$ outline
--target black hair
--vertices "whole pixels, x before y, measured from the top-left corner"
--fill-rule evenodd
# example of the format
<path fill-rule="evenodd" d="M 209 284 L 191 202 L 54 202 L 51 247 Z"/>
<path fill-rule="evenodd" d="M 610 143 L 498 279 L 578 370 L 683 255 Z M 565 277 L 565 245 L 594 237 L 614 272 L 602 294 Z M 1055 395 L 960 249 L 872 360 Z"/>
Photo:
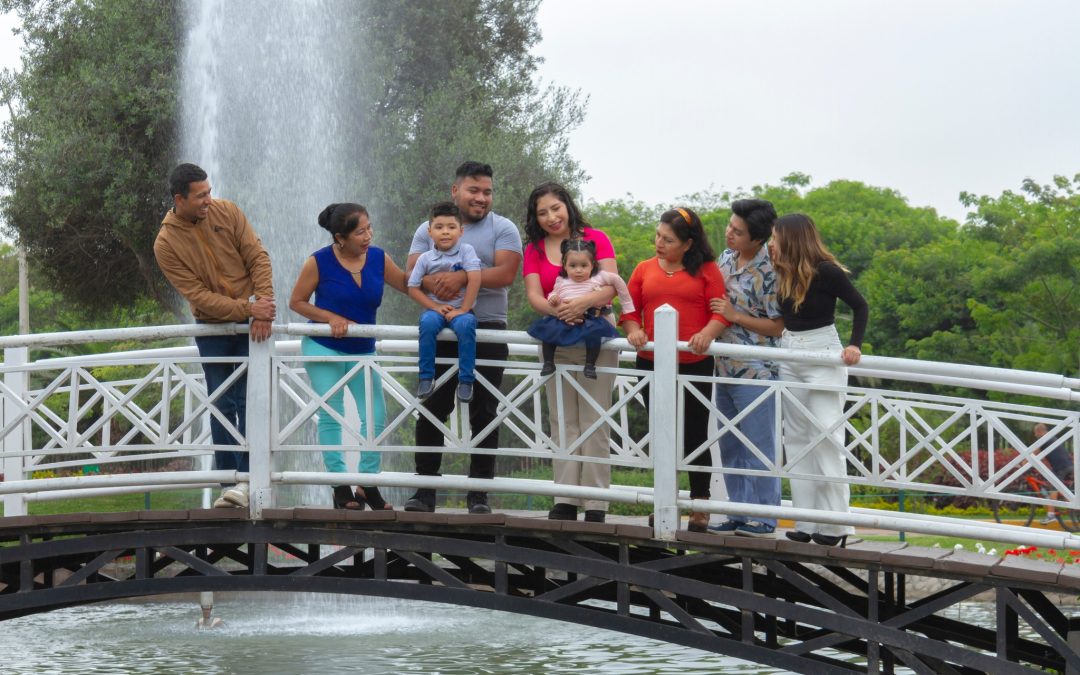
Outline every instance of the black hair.
<path fill-rule="evenodd" d="M 352 203 L 335 203 L 327 206 L 318 216 L 318 225 L 330 232 L 336 244 L 338 236 L 346 238 L 357 228 L 361 215 L 370 217 L 366 208 L 360 204 Z"/>
<path fill-rule="evenodd" d="M 459 207 L 453 201 L 443 201 L 435 204 L 431 209 L 429 215 L 429 222 L 434 220 L 437 216 L 453 216 L 460 224 L 462 220 Z"/>
<path fill-rule="evenodd" d="M 196 165 L 189 163 L 182 163 L 175 167 L 169 175 L 169 181 L 170 195 L 174 196 L 178 195 L 186 199 L 190 192 L 190 184 L 194 182 L 199 182 L 207 180 L 208 176 L 206 172 Z"/>
<path fill-rule="evenodd" d="M 766 200 L 758 199 L 738 199 L 731 204 L 732 213 L 746 222 L 750 239 L 755 242 L 766 242 L 772 234 L 773 225 L 777 218 L 777 214 L 772 203 Z"/>
<path fill-rule="evenodd" d="M 697 214 L 689 208 L 683 207 L 667 211 L 660 216 L 661 223 L 668 225 L 676 236 L 682 242 L 690 241 L 691 245 L 684 254 L 682 262 L 685 269 L 690 275 L 695 276 L 704 263 L 715 261 L 715 256 L 705 232 L 701 221 Z"/>
<path fill-rule="evenodd" d="M 455 170 L 456 182 L 467 177 L 475 177 L 479 176 L 493 178 L 493 168 L 488 164 L 484 164 L 473 161 L 465 161 Z"/>
<path fill-rule="evenodd" d="M 580 237 L 585 227 L 591 227 L 582 215 L 568 190 L 558 183 L 549 181 L 537 186 L 530 195 L 527 202 L 527 212 L 524 229 L 526 238 L 526 245 L 542 241 L 546 234 L 539 224 L 537 214 L 537 204 L 539 199 L 547 195 L 552 195 L 565 205 L 567 213 L 567 225 L 570 237 Z"/>
<path fill-rule="evenodd" d="M 595 276 L 600 270 L 597 260 L 595 242 L 573 237 L 563 241 L 560 248 L 562 256 L 560 276 L 564 277 L 568 276 L 565 268 L 567 257 L 570 252 L 583 252 L 589 255 L 592 262 L 592 270 L 589 277 Z"/>

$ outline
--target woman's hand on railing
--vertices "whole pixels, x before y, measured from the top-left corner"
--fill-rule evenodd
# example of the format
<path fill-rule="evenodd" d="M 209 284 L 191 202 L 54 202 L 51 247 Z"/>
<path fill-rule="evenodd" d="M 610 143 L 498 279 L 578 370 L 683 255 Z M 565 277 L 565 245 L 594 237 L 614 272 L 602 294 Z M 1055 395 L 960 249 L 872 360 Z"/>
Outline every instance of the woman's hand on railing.
<path fill-rule="evenodd" d="M 348 327 L 352 322 L 339 315 L 334 314 L 328 322 L 330 329 L 331 337 L 336 338 L 344 337 L 347 333 Z"/>
<path fill-rule="evenodd" d="M 634 348 L 639 350 L 642 349 L 647 342 L 648 338 L 644 330 L 640 329 L 632 330 L 627 333 L 627 340 Z"/>
<path fill-rule="evenodd" d="M 713 338 L 704 332 L 700 332 L 693 335 L 688 341 L 688 345 L 692 352 L 699 355 L 705 353 L 713 343 Z"/>
<path fill-rule="evenodd" d="M 841 355 L 843 362 L 847 365 L 855 365 L 861 360 L 861 352 L 860 348 L 850 344 L 849 346 L 845 347 Z"/>

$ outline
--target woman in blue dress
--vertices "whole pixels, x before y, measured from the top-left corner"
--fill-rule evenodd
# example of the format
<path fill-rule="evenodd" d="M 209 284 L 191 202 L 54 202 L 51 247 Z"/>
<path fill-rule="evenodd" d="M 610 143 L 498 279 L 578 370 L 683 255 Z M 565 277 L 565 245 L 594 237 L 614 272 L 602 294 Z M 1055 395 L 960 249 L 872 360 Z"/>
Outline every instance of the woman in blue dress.
<path fill-rule="evenodd" d="M 332 244 L 316 251 L 305 261 L 291 295 L 289 308 L 313 322 L 330 324 L 330 337 L 304 337 L 301 344 L 302 355 L 310 357 L 335 356 L 369 356 L 375 353 L 375 339 L 345 337 L 350 324 L 374 324 L 385 285 L 406 294 L 406 276 L 384 250 L 371 245 L 373 234 L 367 210 L 358 203 L 329 204 L 320 214 L 317 222 L 332 235 Z M 360 435 L 366 438 L 369 423 L 375 438 L 385 429 L 385 408 L 381 380 L 376 373 L 372 378 L 370 407 L 366 398 L 364 370 L 359 370 L 346 383 L 360 414 Z M 354 368 L 353 361 L 306 361 L 305 368 L 316 393 L 322 397 Z M 363 509 L 366 504 L 375 510 L 390 509 L 376 486 L 362 486 L 353 491 L 350 486 L 340 485 L 333 488 L 334 508 Z M 332 414 L 322 413 L 318 420 L 318 441 L 323 446 L 342 445 L 341 424 Z M 381 455 L 376 451 L 361 451 L 358 473 L 379 473 Z M 327 472 L 345 473 L 345 465 L 341 451 L 325 451 L 323 456 Z M 327 399 L 327 405 L 339 415 L 344 415 L 344 386 Z"/>

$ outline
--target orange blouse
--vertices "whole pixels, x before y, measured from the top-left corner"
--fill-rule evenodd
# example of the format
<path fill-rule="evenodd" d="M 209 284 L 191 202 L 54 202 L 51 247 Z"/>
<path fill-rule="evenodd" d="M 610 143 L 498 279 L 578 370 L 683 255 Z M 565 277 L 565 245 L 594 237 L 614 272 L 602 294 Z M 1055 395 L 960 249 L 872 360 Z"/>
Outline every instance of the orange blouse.
<path fill-rule="evenodd" d="M 635 311 L 622 314 L 620 323 L 631 320 L 640 324 L 651 342 L 654 338 L 653 312 L 662 305 L 669 304 L 678 312 L 678 340 L 686 341 L 699 332 L 712 320 L 718 320 L 726 326 L 731 325 L 721 314 L 711 312 L 709 305 L 711 299 L 725 296 L 726 292 L 722 276 L 715 262 L 704 262 L 695 277 L 683 269 L 670 275 L 661 268 L 657 258 L 653 257 L 638 264 L 628 282 L 628 289 L 634 303 Z M 713 357 L 686 352 L 679 352 L 679 363 L 691 363 Z M 652 352 L 642 351 L 638 355 L 648 359 L 653 359 Z"/>

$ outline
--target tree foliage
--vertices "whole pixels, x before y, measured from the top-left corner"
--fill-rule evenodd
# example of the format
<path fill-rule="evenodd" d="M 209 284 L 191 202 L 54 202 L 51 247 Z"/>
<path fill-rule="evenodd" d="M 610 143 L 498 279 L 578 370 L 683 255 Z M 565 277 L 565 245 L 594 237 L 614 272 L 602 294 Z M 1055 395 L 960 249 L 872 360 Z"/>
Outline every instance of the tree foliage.
<path fill-rule="evenodd" d="M 0 0 L 0 10 L 18 12 L 26 45 L 21 72 L 5 74 L 0 91 L 14 114 L 4 131 L 8 150 L 0 160 L 0 178 L 10 193 L 2 205 L 8 228 L 26 248 L 32 267 L 42 272 L 50 288 L 85 307 L 104 308 L 126 304 L 148 293 L 167 303 L 170 297 L 153 261 L 152 242 L 166 202 L 161 185 L 174 156 L 175 64 L 178 4 L 167 0 L 146 0 L 136 3 L 119 0 Z"/>

